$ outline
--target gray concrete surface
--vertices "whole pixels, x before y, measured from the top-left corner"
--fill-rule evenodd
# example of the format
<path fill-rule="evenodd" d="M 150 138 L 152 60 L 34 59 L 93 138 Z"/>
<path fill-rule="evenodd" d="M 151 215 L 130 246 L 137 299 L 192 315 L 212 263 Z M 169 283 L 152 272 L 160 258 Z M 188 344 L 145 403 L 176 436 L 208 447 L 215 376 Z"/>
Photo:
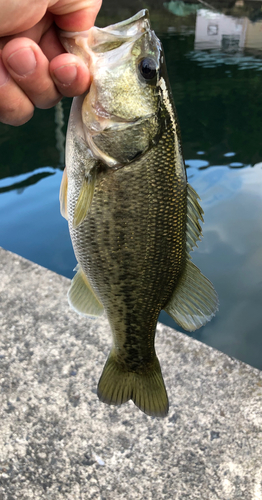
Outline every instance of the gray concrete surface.
<path fill-rule="evenodd" d="M 169 328 L 159 324 L 156 345 L 170 400 L 169 416 L 163 420 L 146 416 L 130 402 L 119 408 L 106 406 L 97 399 L 96 388 L 110 345 L 110 335 L 106 319 L 92 321 L 79 316 L 68 308 L 66 296 L 69 280 L 15 255 L 0 249 L 0 442 L 0 500 L 32 499 L 65 500 L 157 499 L 248 500 L 262 500 L 262 373 L 246 365 Z"/>

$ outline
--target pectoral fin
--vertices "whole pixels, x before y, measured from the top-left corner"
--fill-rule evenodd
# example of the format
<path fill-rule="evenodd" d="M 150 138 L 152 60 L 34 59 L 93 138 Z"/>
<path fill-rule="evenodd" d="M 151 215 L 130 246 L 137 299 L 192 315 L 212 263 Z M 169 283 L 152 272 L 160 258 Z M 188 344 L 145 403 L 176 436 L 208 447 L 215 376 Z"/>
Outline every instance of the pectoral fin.
<path fill-rule="evenodd" d="M 187 260 L 186 267 L 174 292 L 164 310 L 181 326 L 188 331 L 193 331 L 201 327 L 211 320 L 218 308 L 218 298 L 215 290 L 212 284 L 190 260 Z"/>
<path fill-rule="evenodd" d="M 62 216 L 66 219 L 68 219 L 67 210 L 67 199 L 68 183 L 68 179 L 67 175 L 66 166 L 63 172 L 63 174 L 61 183 L 59 196 L 60 204 L 60 211 Z"/>
<path fill-rule="evenodd" d="M 84 220 L 91 205 L 93 197 L 95 185 L 95 180 L 96 178 L 94 169 L 88 176 L 84 178 L 77 202 L 75 208 L 73 223 L 74 228 L 78 227 Z"/>
<path fill-rule="evenodd" d="M 92 316 L 101 316 L 104 311 L 103 306 L 97 298 L 88 281 L 83 271 L 80 266 L 77 266 L 77 272 L 72 281 L 70 288 L 68 292 L 68 300 L 71 307 L 77 312 L 81 314 Z"/>

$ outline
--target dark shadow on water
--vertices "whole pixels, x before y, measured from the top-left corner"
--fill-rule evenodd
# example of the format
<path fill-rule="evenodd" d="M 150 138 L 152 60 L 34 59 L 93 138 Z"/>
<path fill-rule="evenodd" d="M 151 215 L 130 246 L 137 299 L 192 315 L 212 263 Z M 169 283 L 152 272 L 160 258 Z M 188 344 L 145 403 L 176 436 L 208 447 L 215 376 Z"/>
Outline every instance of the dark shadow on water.
<path fill-rule="evenodd" d="M 3 187 L 0 187 L 0 194 L 8 192 L 14 190 L 21 194 L 26 187 L 31 186 L 37 183 L 46 177 L 53 175 L 54 175 L 54 172 L 44 172 L 30 176 L 26 179 L 24 181 L 15 183 L 11 185 Z"/>

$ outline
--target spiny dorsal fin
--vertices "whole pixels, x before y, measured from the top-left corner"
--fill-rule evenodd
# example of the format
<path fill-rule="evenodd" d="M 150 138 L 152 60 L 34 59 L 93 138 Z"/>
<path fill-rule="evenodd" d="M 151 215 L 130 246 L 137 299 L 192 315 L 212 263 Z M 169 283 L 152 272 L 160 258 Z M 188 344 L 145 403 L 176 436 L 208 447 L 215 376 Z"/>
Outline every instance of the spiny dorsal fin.
<path fill-rule="evenodd" d="M 150 368 L 143 373 L 139 373 L 131 371 L 124 370 L 122 365 L 118 363 L 112 351 L 108 358 L 99 381 L 97 393 L 100 400 L 111 405 L 120 405 L 131 399 L 142 411 L 148 415 L 159 417 L 165 417 L 168 412 L 168 399 L 163 379 L 159 362 L 156 356 Z"/>
<path fill-rule="evenodd" d="M 77 272 L 72 281 L 70 288 L 68 292 L 68 300 L 71 307 L 77 312 L 81 314 L 92 316 L 101 316 L 104 311 L 103 307 L 99 300 L 98 300 L 81 267 L 78 265 L 76 268 Z"/>
<path fill-rule="evenodd" d="M 94 169 L 91 174 L 90 172 L 87 177 L 84 178 L 75 208 L 74 214 L 73 225 L 74 228 L 78 227 L 84 220 L 91 205 L 93 197 L 96 177 Z"/>
<path fill-rule="evenodd" d="M 212 284 L 188 258 L 185 269 L 171 298 L 165 308 L 165 310 L 178 324 L 188 331 L 194 331 L 207 323 L 214 315 L 218 308 L 218 299 L 217 294 Z"/>
<path fill-rule="evenodd" d="M 200 219 L 203 223 L 203 211 L 198 201 L 199 197 L 195 190 L 194 190 L 190 184 L 187 184 L 187 236 L 186 240 L 187 250 L 189 252 L 194 248 L 192 247 L 197 246 L 197 241 L 201 239 L 202 234 L 202 230 L 199 221 Z"/>
<path fill-rule="evenodd" d="M 68 179 L 67 175 L 66 166 L 63 172 L 63 174 L 61 183 L 59 196 L 60 204 L 60 211 L 62 216 L 66 219 L 68 219 L 67 208 L 67 199 L 68 183 Z"/>

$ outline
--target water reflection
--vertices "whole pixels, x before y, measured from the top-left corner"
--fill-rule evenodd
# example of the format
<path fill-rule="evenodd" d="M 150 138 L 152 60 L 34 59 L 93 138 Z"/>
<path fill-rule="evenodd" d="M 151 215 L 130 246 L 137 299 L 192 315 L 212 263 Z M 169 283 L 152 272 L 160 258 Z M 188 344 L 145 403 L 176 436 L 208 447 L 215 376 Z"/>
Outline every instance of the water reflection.
<path fill-rule="evenodd" d="M 0 194 L 15 190 L 18 194 L 22 194 L 23 190 L 27 187 L 36 184 L 44 178 L 54 174 L 56 170 L 50 167 L 45 168 L 41 168 L 36 170 L 32 172 L 28 175 L 28 173 L 19 175 L 11 178 L 0 179 Z"/>
<path fill-rule="evenodd" d="M 218 48 L 224 51 L 237 51 L 245 47 L 247 26 L 250 21 L 246 18 L 236 18 L 205 9 L 202 9 L 197 12 L 195 34 L 195 50 Z"/>
<path fill-rule="evenodd" d="M 198 10 L 202 8 L 202 5 L 197 3 L 193 4 L 189 3 L 185 3 L 184 1 L 178 0 L 172 0 L 169 2 L 164 3 L 164 7 L 169 11 L 176 16 L 184 17 L 197 12 Z"/>
<path fill-rule="evenodd" d="M 191 336 L 262 369 L 262 361 L 261 357 L 262 347 L 261 322 L 262 284 L 262 205 L 261 197 L 262 175 L 262 165 L 258 164 L 254 168 L 248 167 L 244 170 L 229 170 L 223 166 L 211 168 L 200 173 L 198 170 L 188 169 L 190 182 L 200 195 L 205 213 L 204 237 L 198 248 L 193 253 L 193 262 L 201 268 L 215 285 L 220 301 L 219 311 L 214 319 L 208 324 Z M 174 327 L 174 322 L 161 312 L 161 319 Z"/>
<path fill-rule="evenodd" d="M 202 63 L 203 67 L 210 68 L 220 64 L 235 64 L 239 65 L 239 69 L 251 69 L 262 70 L 262 60 L 253 56 L 244 54 L 244 49 L 261 56 L 262 46 L 262 21 L 252 22 L 246 17 L 241 18 L 230 16 L 204 9 L 197 10 L 196 21 L 194 51 L 189 55 L 192 59 Z M 211 49 L 211 52 L 203 52 Z"/>
<path fill-rule="evenodd" d="M 61 170 L 44 167 L 27 176 L 28 183 L 21 194 L 17 187 L 23 182 L 24 174 L 11 179 L 10 190 L 1 193 L 0 198 L 0 245 L 7 249 L 25 257 L 60 274 L 71 277 L 76 263 L 68 233 L 68 223 L 61 217 L 58 197 L 62 174 Z M 34 184 L 30 181 L 38 175 L 42 175 L 42 179 Z M 8 187 L 9 179 L 1 181 L 1 185 Z"/>
<path fill-rule="evenodd" d="M 237 65 L 240 70 L 253 69 L 257 71 L 262 71 L 262 62 L 260 58 L 254 56 L 241 54 L 235 55 L 236 54 L 223 53 L 213 49 L 212 51 L 210 46 L 208 52 L 206 47 L 202 47 L 188 53 L 187 57 L 191 58 L 190 59 L 199 63 L 206 68 L 214 68 L 220 65 Z M 230 77 L 232 73 L 228 72 L 228 76 Z"/>

